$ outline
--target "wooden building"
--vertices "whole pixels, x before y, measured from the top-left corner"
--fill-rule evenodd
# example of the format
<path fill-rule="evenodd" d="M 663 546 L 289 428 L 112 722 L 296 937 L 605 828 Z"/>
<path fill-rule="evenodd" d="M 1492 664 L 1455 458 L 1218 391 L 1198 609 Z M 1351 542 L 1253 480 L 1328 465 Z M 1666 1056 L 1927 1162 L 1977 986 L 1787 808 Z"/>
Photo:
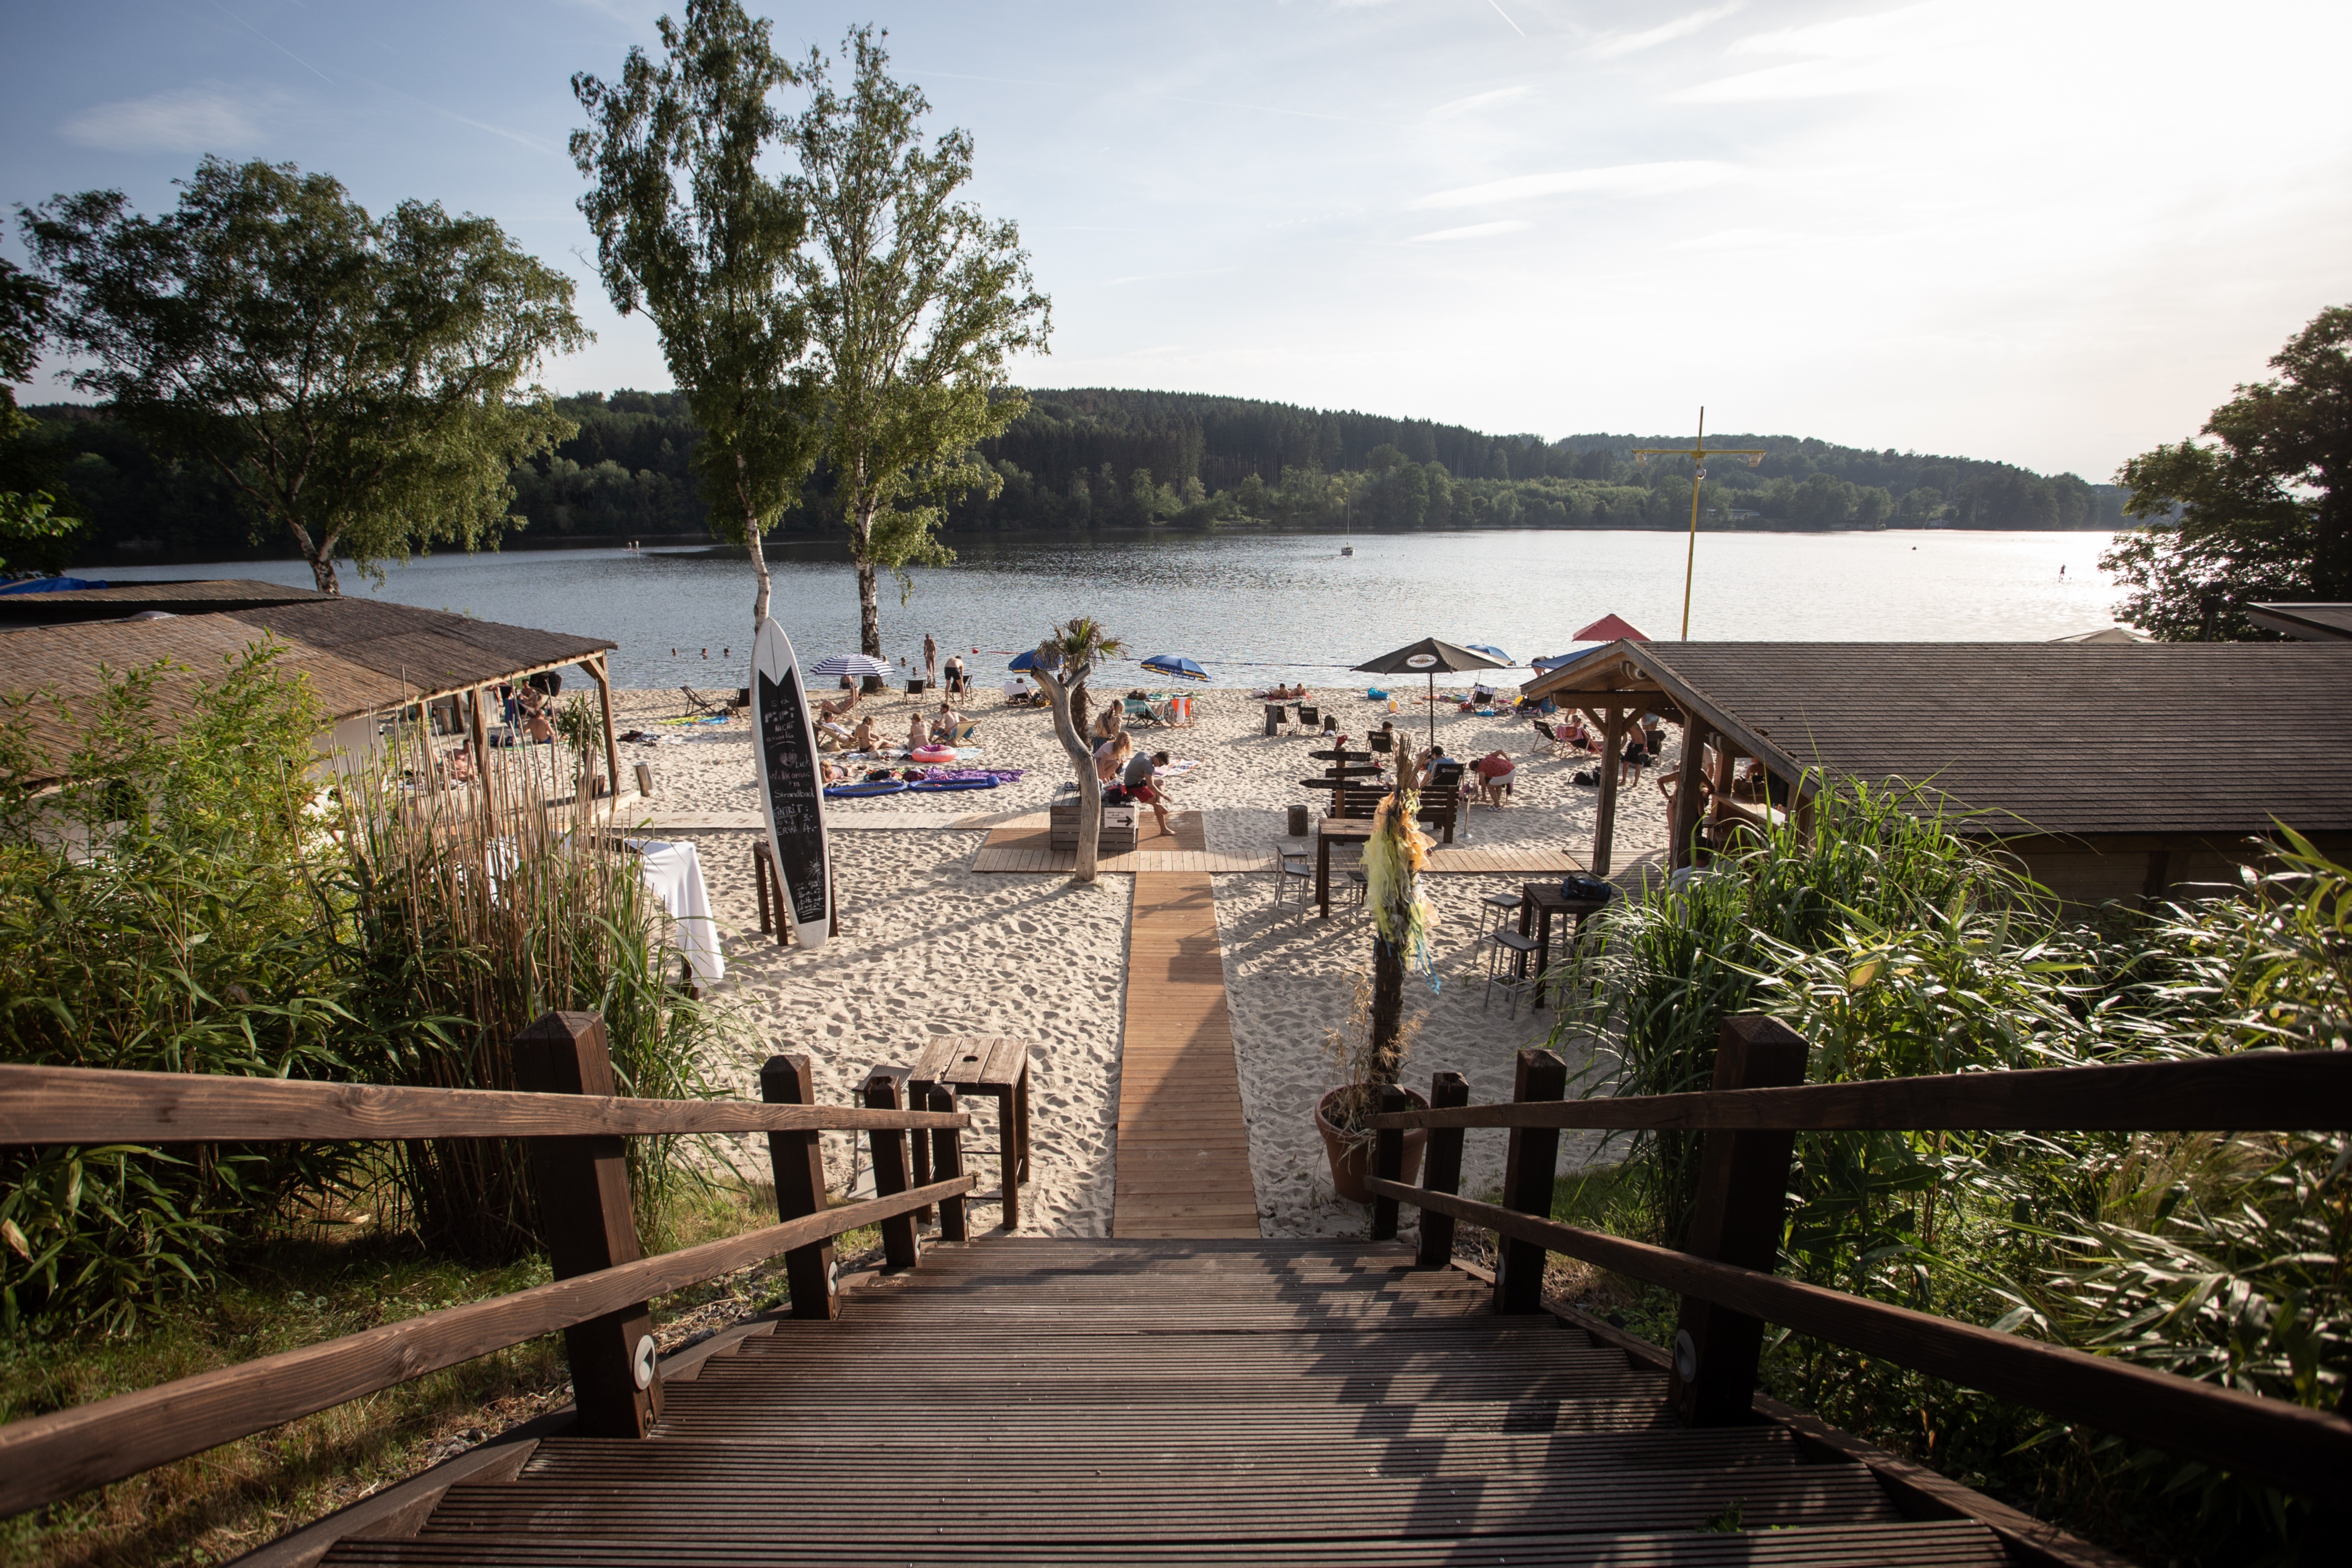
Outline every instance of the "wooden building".
<path fill-rule="evenodd" d="M 608 773 L 617 789 L 619 771 L 605 656 L 613 642 L 515 626 L 369 598 L 340 597 L 261 583 L 152 584 L 0 598 L 0 689 L 20 696 L 51 691 L 78 711 L 98 696 L 107 677 L 168 659 L 177 668 L 163 681 L 155 713 L 166 724 L 175 710 L 172 694 L 217 676 L 223 662 L 268 636 L 284 647 L 279 668 L 303 675 L 336 726 L 320 737 L 320 751 L 360 757 L 374 748 L 379 715 L 455 697 L 460 701 L 480 768 L 488 769 L 486 688 L 578 664 L 600 690 Z M 35 744 L 56 750 L 69 739 L 45 704 L 28 710 Z M 38 602 L 38 618 L 28 624 L 15 614 L 26 602 Z"/>
<path fill-rule="evenodd" d="M 2072 903 L 2147 897 L 2236 880 L 2236 868 L 2259 852 L 2248 842 L 2287 825 L 2334 853 L 2352 848 L 2352 643 L 1619 643 L 1598 647 L 1521 687 L 1604 721 L 1612 754 L 1622 748 L 1629 716 L 1653 710 L 1684 727 L 1685 757 L 1706 746 L 1717 791 L 1748 758 L 1760 761 L 1802 820 L 1803 802 L 1824 776 L 1918 785 L 1959 818 L 1963 833 L 2000 843 L 2039 881 Z M 1701 824 L 1701 791 L 1681 789 L 1673 816 L 1674 865 L 1688 864 Z M 1606 767 L 1593 861 L 1604 875 L 1612 848 L 1615 767 Z"/>
<path fill-rule="evenodd" d="M 2352 604 L 2316 602 L 2273 602 L 2247 604 L 2247 613 L 2255 625 L 2303 640 L 2320 641 L 2352 640 Z"/>

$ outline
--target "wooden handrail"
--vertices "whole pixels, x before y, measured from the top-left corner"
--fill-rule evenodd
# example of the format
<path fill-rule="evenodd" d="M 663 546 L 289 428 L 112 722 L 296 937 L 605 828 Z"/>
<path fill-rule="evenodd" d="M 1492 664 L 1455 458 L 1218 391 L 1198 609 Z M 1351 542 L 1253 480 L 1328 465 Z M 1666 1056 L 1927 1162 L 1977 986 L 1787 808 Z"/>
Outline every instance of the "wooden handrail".
<path fill-rule="evenodd" d="M 403 1321 L 352 1335 L 0 1426 L 0 1516 L 13 1515 L 551 1331 L 566 1329 L 655 1297 L 970 1192 L 977 1178 L 965 1175 L 874 1200 L 841 1206 L 738 1236 Z M 931 1124 L 962 1123 L 964 1117 L 932 1116 Z"/>
<path fill-rule="evenodd" d="M 2352 1420 L 2326 1413 L 1691 1256 L 1376 1176 L 1365 1184 L 1374 1193 L 1734 1310 L 1921 1372 L 2313 1495 L 2333 1493 L 2352 1471 Z"/>
<path fill-rule="evenodd" d="M 2217 1058 L 2062 1068 L 2005 1070 L 1792 1087 L 1469 1106 L 1376 1114 L 1366 1119 L 1369 1128 L 1472 1128 L 1651 1130 L 1921 1131 L 1960 1130 L 2184 1131 L 2280 1129 L 2335 1131 L 2352 1129 L 2352 1051 L 2262 1051 Z"/>
<path fill-rule="evenodd" d="M 403 1087 L 46 1066 L 0 1065 L 0 1144 L 63 1144 L 593 1136 L 969 1128 L 970 1113 L 722 1100 L 673 1100 L 512 1091 Z"/>

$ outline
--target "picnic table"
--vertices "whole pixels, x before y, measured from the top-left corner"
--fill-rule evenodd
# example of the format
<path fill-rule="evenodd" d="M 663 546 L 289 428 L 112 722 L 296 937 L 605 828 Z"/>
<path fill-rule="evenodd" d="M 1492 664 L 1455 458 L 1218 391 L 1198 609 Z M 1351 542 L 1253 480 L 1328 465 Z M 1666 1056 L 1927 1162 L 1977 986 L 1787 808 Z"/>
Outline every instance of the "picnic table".
<path fill-rule="evenodd" d="M 998 1101 L 1003 1229 L 1016 1230 L 1019 1218 L 1018 1185 L 1030 1180 L 1029 1042 L 1014 1037 L 943 1036 L 931 1038 L 907 1073 L 910 1091 L 918 1085 L 937 1085 L 960 1097 L 991 1097 Z"/>

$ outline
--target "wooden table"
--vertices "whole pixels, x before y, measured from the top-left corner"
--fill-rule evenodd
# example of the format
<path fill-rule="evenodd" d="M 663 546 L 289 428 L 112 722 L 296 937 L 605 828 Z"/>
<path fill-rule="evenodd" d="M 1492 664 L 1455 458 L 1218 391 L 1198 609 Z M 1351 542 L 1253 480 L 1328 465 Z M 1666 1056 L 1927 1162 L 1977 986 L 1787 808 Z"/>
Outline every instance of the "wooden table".
<path fill-rule="evenodd" d="M 1570 899 L 1563 895 L 1559 880 L 1522 885 L 1518 928 L 1521 936 L 1536 935 L 1536 979 L 1540 982 L 1548 964 L 1550 925 L 1555 915 L 1572 916 L 1576 921 L 1576 933 L 1580 937 L 1586 917 L 1606 907 L 1610 899 Z M 1539 983 L 1535 994 L 1539 1001 L 1541 994 Z"/>
<path fill-rule="evenodd" d="M 1019 1220 L 1018 1185 L 1030 1180 L 1029 1041 L 1014 1037 L 935 1036 L 917 1058 L 907 1077 L 911 1096 L 919 1086 L 937 1085 L 960 1097 L 991 1097 L 999 1101 L 1002 1228 L 1016 1230 Z"/>
<path fill-rule="evenodd" d="M 1317 837 L 1317 900 L 1322 915 L 1328 919 L 1329 912 L 1329 866 L 1330 847 L 1335 839 L 1344 842 L 1365 843 L 1370 837 L 1373 824 L 1368 820 L 1325 818 L 1318 823 Z"/>

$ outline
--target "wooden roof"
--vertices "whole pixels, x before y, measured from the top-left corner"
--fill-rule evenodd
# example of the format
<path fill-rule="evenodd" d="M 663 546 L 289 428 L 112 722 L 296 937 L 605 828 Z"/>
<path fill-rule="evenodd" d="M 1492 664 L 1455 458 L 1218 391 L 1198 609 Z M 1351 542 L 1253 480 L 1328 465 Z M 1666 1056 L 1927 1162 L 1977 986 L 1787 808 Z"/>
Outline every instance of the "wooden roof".
<path fill-rule="evenodd" d="M 165 679 L 155 711 L 168 723 L 175 694 L 218 676 L 224 661 L 270 634 L 285 646 L 279 668 L 302 674 L 330 716 L 337 721 L 391 710 L 438 696 L 579 661 L 617 646 L 607 640 L 524 628 L 379 600 L 318 595 L 306 602 L 147 620 L 117 620 L 29 627 L 0 640 L 6 658 L 0 690 L 20 695 L 51 690 L 79 710 L 100 691 L 104 671 L 116 674 L 166 658 L 184 668 Z M 35 740 L 54 752 L 68 739 L 45 705 L 35 705 L 33 715 Z"/>
<path fill-rule="evenodd" d="M 23 626 L 118 618 L 150 610 L 182 615 L 325 600 L 331 597 L 315 589 L 284 585 L 255 580 L 157 581 L 115 584 L 105 587 L 0 595 L 0 630 Z"/>
<path fill-rule="evenodd" d="M 2306 640 L 2352 640 L 2352 604 L 2315 602 L 2294 603 L 2250 603 L 2246 607 L 2251 619 L 2260 626 Z"/>
<path fill-rule="evenodd" d="M 1657 691 L 1787 778 L 1818 767 L 1833 775 L 1927 784 L 1959 807 L 1986 814 L 1979 830 L 1997 834 L 2236 836 L 2269 830 L 2276 819 L 2308 834 L 2352 832 L 2352 644 L 1618 643 L 1601 647 L 1521 687 L 1573 705 L 1581 691 Z"/>

